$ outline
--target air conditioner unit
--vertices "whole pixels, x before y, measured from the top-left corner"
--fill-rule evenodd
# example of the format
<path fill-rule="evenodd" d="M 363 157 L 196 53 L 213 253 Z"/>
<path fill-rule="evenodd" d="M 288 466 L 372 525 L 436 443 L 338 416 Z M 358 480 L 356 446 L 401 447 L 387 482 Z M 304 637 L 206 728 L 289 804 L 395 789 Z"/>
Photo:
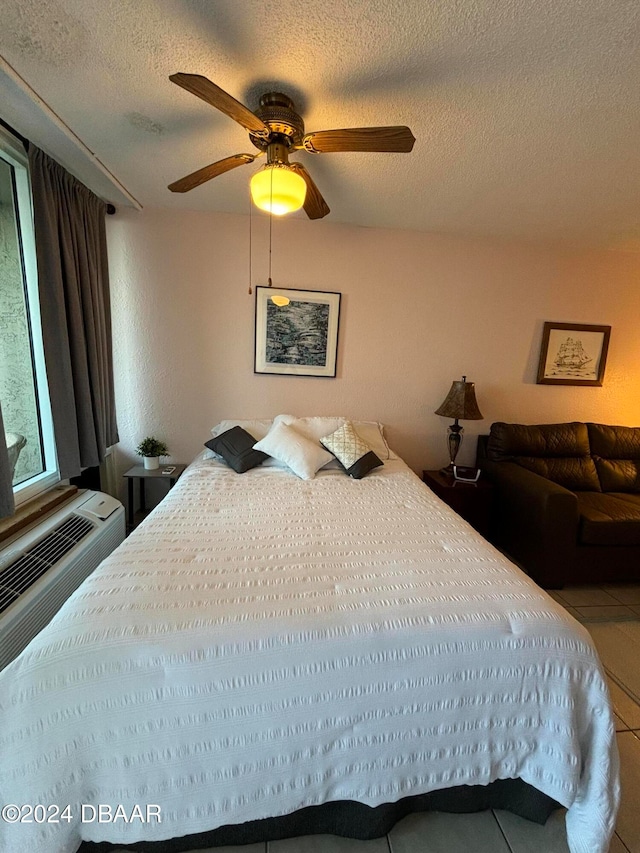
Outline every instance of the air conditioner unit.
<path fill-rule="evenodd" d="M 51 619 L 70 595 L 83 581 L 125 538 L 125 517 L 123 505 L 110 495 L 94 491 L 82 491 L 79 495 L 43 520 L 2 543 L 0 554 L 0 670 L 10 663 Z"/>

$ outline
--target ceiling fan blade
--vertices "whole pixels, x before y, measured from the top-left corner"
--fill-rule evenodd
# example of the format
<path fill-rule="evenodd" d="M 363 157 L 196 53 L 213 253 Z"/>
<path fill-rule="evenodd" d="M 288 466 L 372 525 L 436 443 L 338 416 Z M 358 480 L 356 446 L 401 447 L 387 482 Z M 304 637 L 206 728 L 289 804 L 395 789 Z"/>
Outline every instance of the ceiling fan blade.
<path fill-rule="evenodd" d="M 167 188 L 173 192 L 184 193 L 232 169 L 244 164 L 253 162 L 255 159 L 255 155 L 245 154 L 237 154 L 216 162 L 200 169 L 170 184 Z"/>
<path fill-rule="evenodd" d="M 405 126 L 379 127 L 340 129 L 314 132 L 306 134 L 303 138 L 301 147 L 313 153 L 354 152 L 384 152 L 407 153 L 412 150 L 415 139 L 410 129 Z"/>
<path fill-rule="evenodd" d="M 323 218 L 331 211 L 312 178 L 306 169 L 302 164 L 296 162 L 292 162 L 288 165 L 304 179 L 307 186 L 307 191 L 303 207 L 308 217 L 313 220 Z"/>
<path fill-rule="evenodd" d="M 177 73 L 169 76 L 170 81 L 190 92 L 227 115 L 253 134 L 266 137 L 270 136 L 270 131 L 266 124 L 245 106 L 215 84 L 202 75 L 182 73 Z"/>

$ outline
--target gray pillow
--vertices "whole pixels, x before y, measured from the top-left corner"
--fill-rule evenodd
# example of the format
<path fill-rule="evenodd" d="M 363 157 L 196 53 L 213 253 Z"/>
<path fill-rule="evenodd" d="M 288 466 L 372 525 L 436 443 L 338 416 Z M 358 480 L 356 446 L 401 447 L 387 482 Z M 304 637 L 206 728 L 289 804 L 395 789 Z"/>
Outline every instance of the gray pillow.
<path fill-rule="evenodd" d="M 243 473 L 263 463 L 269 457 L 266 453 L 253 449 L 256 439 L 242 427 L 236 426 L 205 442 L 205 446 L 221 457 L 236 473 Z"/>

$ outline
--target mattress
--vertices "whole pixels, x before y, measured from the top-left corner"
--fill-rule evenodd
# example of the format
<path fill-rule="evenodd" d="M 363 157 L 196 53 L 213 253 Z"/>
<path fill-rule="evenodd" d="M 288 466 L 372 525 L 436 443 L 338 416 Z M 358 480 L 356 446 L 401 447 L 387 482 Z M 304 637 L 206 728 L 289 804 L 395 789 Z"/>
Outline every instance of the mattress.
<path fill-rule="evenodd" d="M 15 853 L 72 853 L 83 840 L 121 844 L 165 839 L 292 813 L 327 802 L 352 801 L 373 807 L 436 790 L 519 778 L 564 806 L 571 853 L 607 853 L 619 799 L 618 765 L 613 718 L 603 671 L 587 631 L 424 486 L 401 460 L 389 460 L 358 482 L 336 469 L 322 469 L 313 481 L 300 480 L 284 467 L 257 468 L 239 476 L 214 459 L 198 459 L 144 523 L 77 590 L 43 632 L 0 675 L 0 797 L 5 804 L 45 806 L 38 820 L 0 823 L 0 848 Z"/>

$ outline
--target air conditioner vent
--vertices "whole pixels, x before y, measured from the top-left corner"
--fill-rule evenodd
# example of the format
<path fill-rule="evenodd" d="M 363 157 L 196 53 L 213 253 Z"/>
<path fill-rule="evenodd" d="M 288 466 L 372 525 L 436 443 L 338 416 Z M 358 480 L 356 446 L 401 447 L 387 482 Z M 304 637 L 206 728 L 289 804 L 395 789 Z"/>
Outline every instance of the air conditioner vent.
<path fill-rule="evenodd" d="M 83 516 L 71 514 L 64 521 L 53 528 L 40 540 L 31 547 L 21 553 L 0 572 L 0 613 L 11 604 L 46 572 L 55 565 L 73 548 L 95 528 L 92 522 Z"/>
<path fill-rule="evenodd" d="M 81 491 L 73 500 L 0 548 L 0 671 L 16 658 L 54 616 L 79 586 L 114 549 L 125 539 L 124 509 L 121 503 L 101 492 Z"/>
<path fill-rule="evenodd" d="M 34 558 L 28 553 L 21 555 L 4 570 L 0 575 L 0 585 L 4 588 L 20 594 L 30 587 L 36 580 L 50 568 L 50 564 Z"/>
<path fill-rule="evenodd" d="M 87 535 L 92 531 L 94 526 L 87 518 L 74 514 L 57 526 L 37 544 L 27 552 L 36 559 L 40 559 L 53 566 L 69 551 Z"/>
<path fill-rule="evenodd" d="M 20 596 L 16 593 L 15 593 L 8 589 L 0 587 L 0 613 L 16 601 Z"/>

